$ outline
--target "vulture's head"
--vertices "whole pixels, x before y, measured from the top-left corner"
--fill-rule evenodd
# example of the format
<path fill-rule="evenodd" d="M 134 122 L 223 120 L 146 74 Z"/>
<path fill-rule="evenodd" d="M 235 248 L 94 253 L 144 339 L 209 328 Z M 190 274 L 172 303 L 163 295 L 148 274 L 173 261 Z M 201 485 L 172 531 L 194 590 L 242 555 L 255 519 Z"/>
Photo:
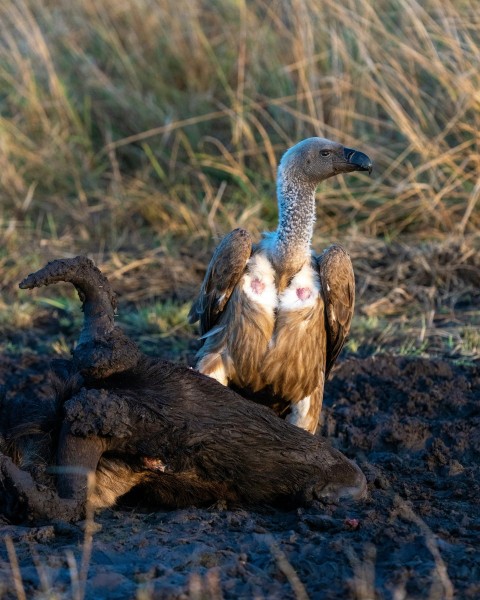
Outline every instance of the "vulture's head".
<path fill-rule="evenodd" d="M 356 171 L 372 171 L 372 161 L 367 155 L 359 151 L 344 146 L 340 143 L 323 138 L 314 137 L 303 140 L 288 150 L 281 159 L 279 167 L 279 178 L 288 178 L 298 182 L 302 181 L 317 185 L 322 181 L 334 175 Z"/>

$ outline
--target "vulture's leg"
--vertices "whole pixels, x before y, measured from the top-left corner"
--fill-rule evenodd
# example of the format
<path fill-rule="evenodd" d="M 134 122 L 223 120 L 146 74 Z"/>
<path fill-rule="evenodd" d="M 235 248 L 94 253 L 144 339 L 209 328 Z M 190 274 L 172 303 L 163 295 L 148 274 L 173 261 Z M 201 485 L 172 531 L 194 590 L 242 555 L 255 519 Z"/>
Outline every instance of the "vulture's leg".
<path fill-rule="evenodd" d="M 323 400 L 324 386 L 324 375 L 322 372 L 321 376 L 319 386 L 308 396 L 297 403 L 292 403 L 291 412 L 286 416 L 286 421 L 300 428 L 304 429 L 310 433 L 315 434 L 319 423 Z"/>
<path fill-rule="evenodd" d="M 3 488 L 2 498 L 7 502 L 8 506 L 0 505 L 2 512 L 9 518 L 17 520 L 19 516 L 19 505 L 30 519 L 64 519 L 68 521 L 78 520 L 83 517 L 84 504 L 75 500 L 60 499 L 57 494 L 47 488 L 39 487 L 29 473 L 16 466 L 10 458 L 0 453 L 0 487 Z M 9 496 L 11 502 L 6 501 Z"/>

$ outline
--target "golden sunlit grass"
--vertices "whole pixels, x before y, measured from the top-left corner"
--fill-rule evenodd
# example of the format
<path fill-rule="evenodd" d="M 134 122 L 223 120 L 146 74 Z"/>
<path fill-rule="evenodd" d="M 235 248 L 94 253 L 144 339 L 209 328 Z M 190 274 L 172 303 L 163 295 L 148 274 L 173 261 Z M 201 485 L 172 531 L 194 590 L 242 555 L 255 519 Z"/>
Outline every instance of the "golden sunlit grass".
<path fill-rule="evenodd" d="M 316 248 L 331 240 L 344 240 L 355 261 L 362 314 L 388 318 L 416 303 L 428 326 L 432 310 L 454 306 L 454 295 L 473 298 L 477 287 L 480 216 L 480 18 L 474 1 L 367 0 L 300 0 L 207 2 L 203 0 L 79 0 L 4 0 L 0 5 L 0 250 L 1 290 L 8 302 L 17 301 L 16 282 L 50 258 L 86 253 L 95 258 L 127 298 L 140 303 L 169 295 L 181 303 L 190 300 L 215 241 L 232 227 L 245 226 L 255 235 L 276 223 L 275 170 L 280 153 L 301 138 L 313 135 L 332 137 L 366 152 L 376 161 L 373 177 L 360 174 L 329 180 L 319 189 Z M 440 289 L 442 303 L 425 296 L 428 286 L 432 294 Z M 430 260 L 441 267 L 424 280 Z M 448 246 L 450 263 L 438 255 Z"/>

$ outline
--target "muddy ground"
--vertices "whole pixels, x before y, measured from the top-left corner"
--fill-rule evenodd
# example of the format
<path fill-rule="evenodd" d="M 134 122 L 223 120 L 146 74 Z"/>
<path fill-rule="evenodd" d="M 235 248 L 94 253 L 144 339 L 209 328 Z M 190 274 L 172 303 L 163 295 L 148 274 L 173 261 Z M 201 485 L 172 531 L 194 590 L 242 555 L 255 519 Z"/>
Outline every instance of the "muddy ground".
<path fill-rule="evenodd" d="M 369 482 L 369 497 L 365 502 L 340 505 L 318 505 L 289 512 L 263 507 L 256 510 L 228 510 L 218 507 L 147 513 L 127 508 L 98 513 L 90 557 L 86 546 L 86 598 L 323 598 L 327 599 L 480 598 L 480 366 L 462 366 L 448 361 L 386 356 L 367 357 L 343 359 L 326 387 L 322 433 L 363 467 Z M 41 523 L 30 526 L 11 525 L 4 520 L 0 522 L 2 537 L 9 536 L 14 544 L 0 543 L 0 598 L 21 598 L 20 581 L 28 598 L 82 597 L 80 573 L 85 534 L 81 524 Z M 47 359 L 27 354 L 23 358 L 0 356 L 0 381 L 13 393 L 48 392 L 44 376 Z M 13 547 L 18 559 L 18 571 L 14 566 Z"/>

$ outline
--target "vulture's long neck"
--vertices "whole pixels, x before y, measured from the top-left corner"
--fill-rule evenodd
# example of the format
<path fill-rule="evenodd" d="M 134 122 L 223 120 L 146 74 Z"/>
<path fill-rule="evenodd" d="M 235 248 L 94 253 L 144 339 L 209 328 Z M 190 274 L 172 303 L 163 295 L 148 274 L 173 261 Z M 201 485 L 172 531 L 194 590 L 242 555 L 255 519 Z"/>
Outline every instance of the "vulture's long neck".
<path fill-rule="evenodd" d="M 315 184 L 300 180 L 294 173 L 280 166 L 277 181 L 277 194 L 279 210 L 279 224 L 273 238 L 272 259 L 278 272 L 288 272 L 291 277 L 310 259 L 311 251 L 311 244 L 315 219 Z"/>

